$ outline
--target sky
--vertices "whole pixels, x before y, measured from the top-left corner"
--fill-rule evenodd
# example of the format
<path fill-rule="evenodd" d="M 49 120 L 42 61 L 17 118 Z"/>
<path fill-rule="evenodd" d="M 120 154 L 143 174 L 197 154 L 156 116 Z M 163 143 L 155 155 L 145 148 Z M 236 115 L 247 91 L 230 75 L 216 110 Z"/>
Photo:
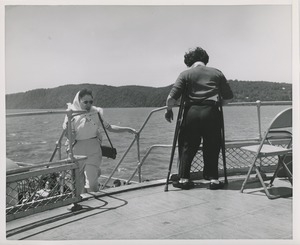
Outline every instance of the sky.
<path fill-rule="evenodd" d="M 148 6 L 116 5 L 112 6 L 102 5 L 68 5 L 64 6 L 48 5 L 15 5 L 5 5 L 5 93 L 10 94 L 40 88 L 52 88 L 67 84 L 93 83 L 110 85 L 114 86 L 135 85 L 158 87 L 163 87 L 174 83 L 180 72 L 186 69 L 183 60 L 184 53 L 198 45 L 206 50 L 210 58 L 208 66 L 214 67 L 222 71 L 227 79 L 250 81 L 292 82 L 292 5 L 233 5 L 217 6 L 198 5 Z"/>

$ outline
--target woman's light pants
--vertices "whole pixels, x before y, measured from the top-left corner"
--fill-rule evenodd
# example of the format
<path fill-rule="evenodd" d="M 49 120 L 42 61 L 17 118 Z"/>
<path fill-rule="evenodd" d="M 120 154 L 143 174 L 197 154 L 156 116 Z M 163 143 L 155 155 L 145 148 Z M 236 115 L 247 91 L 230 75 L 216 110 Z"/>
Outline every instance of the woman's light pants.
<path fill-rule="evenodd" d="M 95 192 L 99 190 L 99 184 L 98 179 L 100 176 L 100 167 L 102 160 L 102 153 L 100 143 L 96 137 L 91 139 L 83 140 L 78 140 L 74 147 L 74 155 L 80 155 L 87 156 L 87 159 L 79 162 L 79 169 L 80 181 L 81 193 L 87 192 Z"/>

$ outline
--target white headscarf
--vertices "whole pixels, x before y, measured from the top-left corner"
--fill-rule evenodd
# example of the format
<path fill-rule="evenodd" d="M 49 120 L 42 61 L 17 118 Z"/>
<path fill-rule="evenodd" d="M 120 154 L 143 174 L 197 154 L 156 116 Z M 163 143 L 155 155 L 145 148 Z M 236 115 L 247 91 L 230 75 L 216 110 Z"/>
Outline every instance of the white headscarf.
<path fill-rule="evenodd" d="M 80 91 L 78 91 L 74 98 L 73 103 L 67 103 L 68 109 L 74 110 L 75 111 L 80 110 L 84 110 L 81 107 L 80 103 L 79 96 Z M 100 113 L 101 116 L 103 116 L 103 109 L 99 107 L 92 106 L 90 112 L 96 112 L 96 111 Z"/>
<path fill-rule="evenodd" d="M 79 97 L 80 90 L 75 96 L 73 102 L 74 103 L 67 103 L 67 106 L 69 110 L 78 111 L 84 110 L 81 107 Z M 99 112 L 101 117 L 103 118 L 103 109 L 99 107 L 92 106 L 90 110 L 90 112 L 88 112 L 88 115 L 94 115 Z M 81 114 L 74 117 L 73 118 L 73 119 L 75 122 L 79 120 L 87 114 Z M 65 118 L 63 125 L 63 129 L 66 129 L 68 120 L 68 118 L 66 115 Z M 99 139 L 103 138 L 102 137 L 99 130 Z M 104 122 L 106 123 L 105 120 Z M 67 145 L 67 142 L 66 143 Z"/>
<path fill-rule="evenodd" d="M 73 103 L 67 103 L 68 109 L 75 110 L 82 110 L 81 105 L 80 107 L 79 95 L 80 91 L 78 92 L 77 93 L 74 98 Z"/>

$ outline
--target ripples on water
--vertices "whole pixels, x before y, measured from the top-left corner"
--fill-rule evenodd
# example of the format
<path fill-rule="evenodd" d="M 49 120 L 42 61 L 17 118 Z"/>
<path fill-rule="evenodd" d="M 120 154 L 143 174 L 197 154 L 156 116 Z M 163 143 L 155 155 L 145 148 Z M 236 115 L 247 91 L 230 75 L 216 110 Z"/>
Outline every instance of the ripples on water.
<path fill-rule="evenodd" d="M 62 132 L 62 123 L 65 115 L 57 114 L 50 115 L 18 117 L 6 119 L 6 156 L 14 161 L 32 163 L 49 161 L 56 143 Z M 258 135 L 257 112 L 257 107 L 245 106 L 239 107 L 224 107 L 224 113 L 226 140 L 237 139 L 256 138 Z M 142 158 L 151 145 L 158 144 L 164 144 L 168 145 L 172 144 L 175 125 L 175 120 L 170 124 L 164 120 L 164 110 L 153 114 L 140 136 L 140 153 Z M 104 116 L 107 121 L 112 124 L 122 126 L 129 126 L 139 130 L 142 126 L 148 115 L 153 108 L 110 108 L 104 110 Z M 150 154 L 142 168 L 143 179 L 150 179 L 165 178 L 167 174 L 171 149 L 169 148 L 156 149 Z M 118 151 L 117 159 L 115 160 L 104 158 L 102 164 L 102 174 L 109 175 L 135 137 L 127 133 L 110 133 L 111 140 Z M 128 178 L 137 165 L 137 146 L 135 143 L 132 148 L 120 166 L 116 174 L 116 178 Z M 265 106 L 261 108 L 262 131 L 264 131 L 272 118 L 279 112 L 289 106 Z M 65 149 L 63 145 L 62 153 L 62 157 L 65 158 Z M 177 108 L 174 111 L 174 117 L 177 117 Z M 15 110 L 10 110 L 6 113 L 11 113 L 16 112 Z M 175 156 L 173 166 L 176 167 L 176 158 Z M 62 143 L 64 146 L 65 138 Z"/>

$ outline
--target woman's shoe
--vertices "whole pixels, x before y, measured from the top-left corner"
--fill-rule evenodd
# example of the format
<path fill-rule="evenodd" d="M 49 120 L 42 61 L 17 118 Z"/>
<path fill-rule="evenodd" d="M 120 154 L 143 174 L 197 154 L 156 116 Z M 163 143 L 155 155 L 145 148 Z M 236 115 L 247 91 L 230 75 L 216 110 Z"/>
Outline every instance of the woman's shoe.
<path fill-rule="evenodd" d="M 82 209 L 82 206 L 78 204 L 75 203 L 70 205 L 67 207 L 67 210 L 73 212 L 78 211 Z"/>
<path fill-rule="evenodd" d="M 224 188 L 225 184 L 223 182 L 219 181 L 219 183 L 213 183 L 211 182 L 209 186 L 209 189 L 213 190 L 222 189 Z"/>

